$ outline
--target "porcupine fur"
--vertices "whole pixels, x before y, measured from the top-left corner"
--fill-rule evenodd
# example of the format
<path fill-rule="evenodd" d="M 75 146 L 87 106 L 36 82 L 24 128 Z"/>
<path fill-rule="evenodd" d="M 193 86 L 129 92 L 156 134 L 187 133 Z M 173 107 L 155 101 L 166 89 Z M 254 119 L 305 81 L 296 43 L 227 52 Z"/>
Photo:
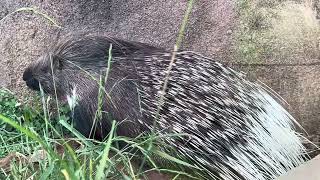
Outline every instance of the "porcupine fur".
<path fill-rule="evenodd" d="M 211 179 L 215 177 L 223 179 L 273 179 L 305 161 L 303 154 L 305 150 L 295 130 L 296 121 L 270 94 L 264 87 L 256 83 L 246 80 L 244 75 L 211 59 L 191 51 L 178 51 L 168 81 L 168 86 L 165 93 L 165 103 L 161 108 L 156 130 L 159 134 L 178 133 L 187 133 L 188 137 L 183 136 L 174 138 L 164 137 L 164 142 L 175 149 L 179 156 L 188 159 L 193 165 L 204 169 L 204 177 Z M 23 78 L 31 89 L 39 90 L 39 82 L 46 93 L 52 95 L 56 92 L 59 99 L 64 101 L 75 89 L 79 100 L 74 112 L 75 126 L 83 135 L 101 140 L 109 133 L 112 119 L 122 123 L 117 127 L 117 135 L 131 137 L 135 137 L 142 133 L 150 133 L 155 119 L 160 96 L 170 60 L 173 52 L 136 42 L 132 42 L 116 39 L 101 35 L 82 34 L 64 37 L 59 43 L 53 46 L 42 56 L 26 68 Z M 107 81 L 104 88 L 107 94 L 103 100 L 102 110 L 106 111 L 99 122 L 94 124 L 95 133 L 91 132 L 94 117 L 97 110 L 99 86 L 88 73 L 97 79 L 106 72 L 110 44 L 112 44 L 112 59 Z M 53 68 L 51 72 L 51 62 Z"/>

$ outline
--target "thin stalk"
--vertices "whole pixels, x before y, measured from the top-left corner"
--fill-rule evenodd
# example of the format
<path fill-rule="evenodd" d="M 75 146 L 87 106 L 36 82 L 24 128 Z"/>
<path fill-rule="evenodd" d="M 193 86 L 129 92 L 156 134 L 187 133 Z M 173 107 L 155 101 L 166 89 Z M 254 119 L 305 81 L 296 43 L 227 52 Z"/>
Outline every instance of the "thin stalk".
<path fill-rule="evenodd" d="M 93 126 L 91 128 L 89 136 L 90 138 L 92 134 L 94 130 L 94 129 L 97 119 L 101 119 L 102 117 L 102 113 L 103 99 L 106 97 L 103 95 L 107 95 L 107 97 L 109 96 L 104 87 L 107 82 L 108 76 L 110 72 L 111 67 L 112 53 L 112 45 L 111 43 L 109 49 L 108 53 L 108 57 L 107 66 L 105 77 L 103 82 L 102 79 L 101 75 L 100 77 L 99 84 L 98 101 L 98 108 L 95 117 L 93 121 Z"/>
<path fill-rule="evenodd" d="M 195 0 L 189 0 L 186 12 L 181 26 L 179 32 L 176 42 L 176 43 L 174 46 L 170 62 L 162 89 L 159 99 L 156 114 L 156 116 L 153 123 L 153 128 L 151 132 L 151 136 L 154 136 L 157 127 L 157 123 L 160 118 L 160 111 L 164 103 L 165 96 L 168 83 L 170 75 L 173 65 L 174 64 L 177 52 L 179 49 L 180 48 L 183 37 L 187 23 L 188 23 L 189 17 L 190 16 L 194 1 Z M 145 156 L 139 168 L 139 171 L 137 172 L 141 172 L 146 160 L 146 158 Z M 148 146 L 147 153 L 149 153 L 152 147 L 153 142 L 152 137 Z"/>

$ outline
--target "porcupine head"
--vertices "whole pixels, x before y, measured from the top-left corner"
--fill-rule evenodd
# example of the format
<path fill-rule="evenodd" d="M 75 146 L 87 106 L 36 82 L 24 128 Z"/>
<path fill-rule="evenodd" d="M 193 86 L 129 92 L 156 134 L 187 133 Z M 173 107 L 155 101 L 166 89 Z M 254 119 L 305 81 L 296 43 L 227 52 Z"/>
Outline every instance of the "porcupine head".
<path fill-rule="evenodd" d="M 112 120 L 122 120 L 121 124 L 121 128 L 117 128 L 117 134 L 130 137 L 138 135 L 141 131 L 141 127 L 130 120 L 138 118 L 140 114 L 137 110 L 139 100 L 138 100 L 134 74 L 129 66 L 119 66 L 112 68 L 107 72 L 109 54 L 115 59 L 120 56 L 123 57 L 129 54 L 133 54 L 140 49 L 147 48 L 140 44 L 126 44 L 126 49 L 122 49 L 121 40 L 114 41 L 108 37 L 100 38 L 96 38 L 95 36 L 83 35 L 68 37 L 61 42 L 56 44 L 37 60 L 31 63 L 26 69 L 23 75 L 23 79 L 26 83 L 28 87 L 34 90 L 40 90 L 40 85 L 44 92 L 54 97 L 57 96 L 58 100 L 65 102 L 68 96 L 76 96 L 77 101 L 74 110 L 74 118 L 75 128 L 87 137 L 98 139 L 103 139 L 108 133 L 111 127 Z M 106 74 L 107 80 L 105 88 L 101 88 L 101 84 L 105 79 Z M 102 104 L 98 103 L 98 98 L 102 98 Z M 98 114 L 98 108 L 104 113 Z M 111 53 L 109 51 L 111 46 L 113 46 Z M 134 79 L 129 81 L 124 79 Z"/>

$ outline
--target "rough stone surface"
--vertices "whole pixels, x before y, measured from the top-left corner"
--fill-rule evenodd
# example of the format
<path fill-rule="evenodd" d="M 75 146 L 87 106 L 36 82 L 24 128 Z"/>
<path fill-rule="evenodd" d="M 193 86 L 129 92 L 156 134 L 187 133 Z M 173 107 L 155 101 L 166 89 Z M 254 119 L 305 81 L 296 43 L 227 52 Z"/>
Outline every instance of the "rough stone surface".
<path fill-rule="evenodd" d="M 0 55 L 2 67 L 5 67 L 5 71 L 1 75 L 1 85 L 4 85 L 17 92 L 23 87 L 21 80 L 21 73 L 23 69 L 30 61 L 34 60 L 49 46 L 56 36 L 57 33 L 64 34 L 68 32 L 87 30 L 93 30 L 102 32 L 113 37 L 144 42 L 169 49 L 173 48 L 187 5 L 187 1 L 171 0 L 173 1 L 155 0 L 150 1 L 126 0 L 113 1 L 109 0 L 83 0 L 73 1 L 57 0 L 53 1 L 45 0 L 17 0 L 11 1 L 5 0 L 1 0 L 0 11 L 0 18 L 6 17 L 0 21 L 0 32 L 2 36 L 0 43 L 1 54 Z M 227 45 L 228 38 L 225 33 L 232 28 L 233 12 L 233 5 L 231 1 L 222 2 L 206 0 L 196 3 L 186 33 L 185 43 L 183 45 L 183 49 L 194 50 L 209 55 L 215 54 Z M 36 7 L 39 11 L 48 15 L 54 19 L 62 28 L 55 27 L 47 20 L 38 14 L 25 11 L 9 14 L 22 7 Z"/>
<path fill-rule="evenodd" d="M 92 29 L 114 37 L 144 42 L 169 49 L 173 48 L 188 1 L 174 0 L 152 0 L 148 1 L 130 0 L 119 0 L 115 1 L 109 0 L 0 0 L 0 70 L 0 87 L 6 87 L 21 96 L 26 94 L 27 90 L 21 78 L 23 70 L 31 61 L 36 60 L 43 51 L 51 45 L 57 35 L 75 31 Z M 260 66 L 254 67 L 254 76 L 272 88 L 290 104 L 289 110 L 310 134 L 316 133 L 320 126 L 319 108 L 320 104 L 320 74 L 319 66 L 288 66 L 284 64 L 280 66 Z M 183 49 L 196 51 L 208 56 L 215 57 L 219 61 L 228 62 L 232 53 L 230 46 L 234 23 L 237 17 L 234 11 L 234 5 L 232 0 L 202 0 L 196 2 L 184 40 Z M 62 28 L 56 27 L 41 15 L 24 11 L 16 13 L 11 13 L 22 7 L 36 7 L 39 11 L 52 17 Z M 310 60 L 301 60 L 302 64 Z M 240 67 L 240 69 L 246 70 L 246 68 Z"/>

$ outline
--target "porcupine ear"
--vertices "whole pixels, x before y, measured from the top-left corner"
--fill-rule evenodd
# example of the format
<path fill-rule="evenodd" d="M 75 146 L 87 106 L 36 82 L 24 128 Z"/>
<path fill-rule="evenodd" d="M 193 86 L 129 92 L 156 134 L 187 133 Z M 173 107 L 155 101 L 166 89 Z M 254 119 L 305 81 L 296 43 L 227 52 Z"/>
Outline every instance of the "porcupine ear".
<path fill-rule="evenodd" d="M 51 57 L 53 69 L 60 70 L 62 69 L 63 65 L 63 63 L 62 58 L 56 55 L 52 55 Z"/>

